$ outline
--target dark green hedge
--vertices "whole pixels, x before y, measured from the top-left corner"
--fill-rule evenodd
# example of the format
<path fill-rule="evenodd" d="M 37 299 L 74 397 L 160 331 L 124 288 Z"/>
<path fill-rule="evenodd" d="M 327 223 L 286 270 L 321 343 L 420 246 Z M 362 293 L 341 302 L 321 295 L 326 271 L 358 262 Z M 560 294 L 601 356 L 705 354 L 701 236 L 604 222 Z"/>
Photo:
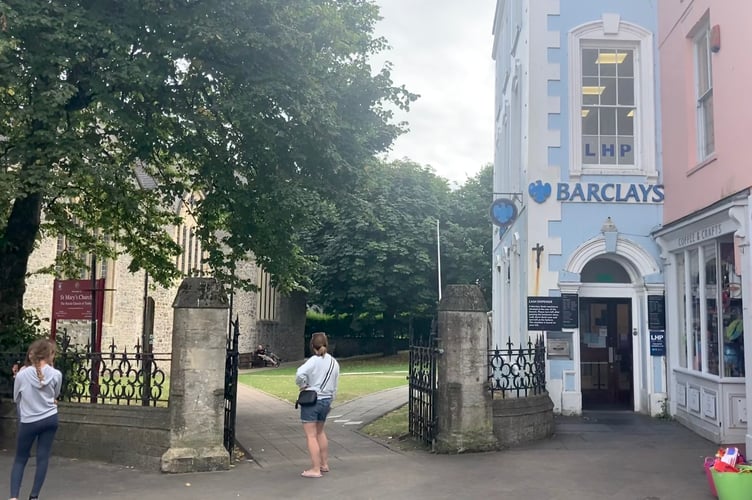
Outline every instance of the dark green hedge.
<path fill-rule="evenodd" d="M 325 332 L 329 338 L 330 352 L 339 357 L 348 357 L 369 354 L 375 354 L 383 352 L 383 319 L 379 317 L 362 316 L 357 318 L 350 316 L 332 316 L 309 312 L 306 319 L 305 336 L 304 344 L 306 355 L 310 354 L 308 348 L 311 336 L 315 332 Z M 426 336 L 430 331 L 432 317 L 412 317 L 412 321 L 408 316 L 398 319 L 394 336 L 396 350 L 405 350 L 409 348 L 410 335 Z"/>

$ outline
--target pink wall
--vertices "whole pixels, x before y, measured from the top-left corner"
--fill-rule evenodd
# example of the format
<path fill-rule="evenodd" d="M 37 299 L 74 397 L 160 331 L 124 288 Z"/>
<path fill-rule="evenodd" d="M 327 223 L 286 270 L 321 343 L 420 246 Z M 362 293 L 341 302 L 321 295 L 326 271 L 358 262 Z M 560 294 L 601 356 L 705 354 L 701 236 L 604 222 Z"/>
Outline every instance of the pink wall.
<path fill-rule="evenodd" d="M 663 155 L 662 162 L 666 195 L 664 207 L 664 223 L 669 223 L 752 185 L 752 25 L 752 1 L 706 0 L 660 0 L 658 4 L 659 14 L 659 57 L 660 71 Z M 715 138 L 715 154 L 707 162 L 699 163 L 696 142 L 697 138 L 694 53 L 690 35 L 707 12 L 711 26 L 721 25 L 721 51 L 712 55 Z"/>

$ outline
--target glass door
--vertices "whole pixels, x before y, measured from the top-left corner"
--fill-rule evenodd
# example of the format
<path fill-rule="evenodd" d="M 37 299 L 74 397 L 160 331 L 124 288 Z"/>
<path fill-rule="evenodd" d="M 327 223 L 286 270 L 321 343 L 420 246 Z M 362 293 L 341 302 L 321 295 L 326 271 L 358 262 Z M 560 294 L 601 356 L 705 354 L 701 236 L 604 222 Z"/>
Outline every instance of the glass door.
<path fill-rule="evenodd" d="M 580 298 L 580 366 L 583 409 L 633 409 L 633 376 L 631 306 L 631 299 L 603 298 Z"/>

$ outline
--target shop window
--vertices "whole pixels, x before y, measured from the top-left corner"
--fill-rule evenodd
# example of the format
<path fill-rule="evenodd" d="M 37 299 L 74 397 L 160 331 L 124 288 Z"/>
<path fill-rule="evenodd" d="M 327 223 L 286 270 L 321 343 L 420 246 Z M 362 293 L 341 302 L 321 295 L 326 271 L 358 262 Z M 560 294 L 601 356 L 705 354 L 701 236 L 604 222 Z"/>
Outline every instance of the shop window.
<path fill-rule="evenodd" d="M 738 271 L 736 246 L 732 235 L 726 235 L 719 240 L 685 252 L 676 256 L 677 274 L 679 289 L 684 291 L 684 300 L 679 301 L 679 325 L 680 339 L 679 366 L 723 377 L 745 377 L 741 275 Z"/>
<path fill-rule="evenodd" d="M 727 377 L 745 377 L 744 354 L 744 348 L 742 294 L 740 268 L 737 264 L 736 259 L 737 254 L 734 240 L 730 236 L 719 243 L 721 310 L 721 336 L 723 348 L 723 375 Z"/>
<path fill-rule="evenodd" d="M 713 243 L 703 246 L 703 255 L 705 271 L 704 273 L 705 281 L 705 312 L 706 336 L 705 340 L 707 349 L 708 373 L 718 375 L 720 362 L 719 347 L 719 339 L 720 335 L 719 322 L 718 295 L 719 291 L 717 277 L 717 271 L 718 261 L 716 253 L 716 245 L 714 241 Z"/>
<path fill-rule="evenodd" d="M 679 344 L 679 351 L 678 356 L 679 366 L 683 368 L 687 368 L 687 345 L 686 325 L 687 295 L 685 289 L 685 285 L 687 281 L 685 274 L 686 271 L 684 253 L 676 254 L 676 272 L 678 284 L 678 290 L 681 298 L 678 302 L 678 312 L 677 316 L 678 320 Z"/>
<path fill-rule="evenodd" d="M 694 40 L 695 64 L 696 70 L 695 87 L 696 101 L 698 158 L 701 162 L 714 153 L 715 149 L 714 133 L 713 102 L 712 62 L 709 39 L 709 22 L 705 21 Z"/>
<path fill-rule="evenodd" d="M 689 282 L 691 293 L 690 316 L 690 357 L 692 361 L 693 370 L 702 371 L 702 355 L 701 340 L 702 336 L 701 329 L 700 284 L 698 249 L 695 249 L 689 252 Z"/>

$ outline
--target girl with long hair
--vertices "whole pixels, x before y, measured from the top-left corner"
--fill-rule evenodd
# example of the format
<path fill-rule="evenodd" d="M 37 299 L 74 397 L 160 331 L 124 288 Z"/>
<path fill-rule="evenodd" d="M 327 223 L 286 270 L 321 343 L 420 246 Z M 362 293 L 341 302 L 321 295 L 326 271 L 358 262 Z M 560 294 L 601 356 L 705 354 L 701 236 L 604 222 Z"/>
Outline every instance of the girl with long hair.
<path fill-rule="evenodd" d="M 339 374 L 339 363 L 327 352 L 328 342 L 326 334 L 322 332 L 313 333 L 310 343 L 311 357 L 296 371 L 296 383 L 300 390 L 315 390 L 317 394 L 316 404 L 301 407 L 301 419 L 306 437 L 307 446 L 311 460 L 311 467 L 304 471 L 301 475 L 308 478 L 321 478 L 322 474 L 329 471 L 328 454 L 328 441 L 324 428 L 325 423 L 337 391 Z"/>
<path fill-rule="evenodd" d="M 58 427 L 58 413 L 57 404 L 62 382 L 62 373 L 53 366 L 56 349 L 54 342 L 46 339 L 40 339 L 33 342 L 28 350 L 24 366 L 15 374 L 14 389 L 14 400 L 16 404 L 19 421 L 16 452 L 11 474 L 10 493 L 11 500 L 17 500 L 21 486 L 25 467 L 29 459 L 33 442 L 37 439 L 36 471 L 29 499 L 34 500 L 38 498 L 46 476 L 52 444 Z"/>

